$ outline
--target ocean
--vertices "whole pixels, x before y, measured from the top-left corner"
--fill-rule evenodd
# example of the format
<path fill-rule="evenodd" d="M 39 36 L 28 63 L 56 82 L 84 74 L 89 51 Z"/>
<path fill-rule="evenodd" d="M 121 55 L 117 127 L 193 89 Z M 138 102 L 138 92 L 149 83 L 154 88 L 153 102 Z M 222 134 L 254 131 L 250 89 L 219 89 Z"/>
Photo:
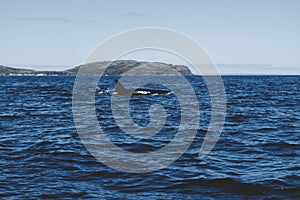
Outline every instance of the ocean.
<path fill-rule="evenodd" d="M 203 158 L 199 159 L 199 150 L 209 124 L 211 107 L 210 97 L 203 79 L 197 76 L 186 77 L 196 92 L 200 107 L 201 115 L 196 136 L 191 145 L 176 161 L 158 170 L 144 173 L 130 173 L 113 169 L 95 158 L 85 147 L 76 130 L 72 110 L 72 95 L 75 76 L 46 76 L 42 77 L 18 76 L 1 76 L 0 81 L 0 184 L 0 198 L 7 199 L 68 199 L 72 198 L 81 199 L 89 198 L 102 199 L 247 199 L 300 199 L 300 76 L 223 76 L 226 93 L 227 108 L 225 122 L 222 133 L 217 143 L 209 154 Z M 134 153 L 152 152 L 168 144 L 168 141 L 173 139 L 180 120 L 180 112 L 177 108 L 178 103 L 173 95 L 167 97 L 156 95 L 134 97 L 130 100 L 131 114 L 134 122 L 141 125 L 149 123 L 149 109 L 151 104 L 161 102 L 170 118 L 167 118 L 168 125 L 150 140 L 140 140 L 129 137 L 120 130 L 114 120 L 110 108 L 111 93 L 97 92 L 95 96 L 97 118 L 107 137 L 122 149 Z M 112 91 L 114 87 L 114 79 L 120 78 L 106 76 L 99 90 Z"/>

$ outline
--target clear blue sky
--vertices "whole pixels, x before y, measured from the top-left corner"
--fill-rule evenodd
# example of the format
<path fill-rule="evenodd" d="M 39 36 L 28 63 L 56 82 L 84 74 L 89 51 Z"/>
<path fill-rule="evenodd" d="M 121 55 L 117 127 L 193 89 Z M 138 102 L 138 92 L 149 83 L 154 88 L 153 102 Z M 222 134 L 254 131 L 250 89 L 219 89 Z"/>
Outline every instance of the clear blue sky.
<path fill-rule="evenodd" d="M 109 0 L 105 1 L 97 0 L 28 0 L 24 1 L 10 0 L 0 0 L 0 65 L 21 66 L 39 69 L 47 69 L 51 68 L 62 69 L 82 63 L 92 49 L 98 44 L 107 38 L 120 32 L 134 28 L 149 27 L 164 27 L 179 31 L 189 36 L 202 45 L 217 64 L 226 64 L 218 66 L 227 73 L 236 72 L 240 73 L 259 72 L 263 73 L 270 72 L 296 74 L 300 74 L 300 0 L 209 0 L 205 1 L 197 0 L 178 1 L 170 0 Z M 153 59 L 153 55 L 142 55 L 142 59 Z"/>

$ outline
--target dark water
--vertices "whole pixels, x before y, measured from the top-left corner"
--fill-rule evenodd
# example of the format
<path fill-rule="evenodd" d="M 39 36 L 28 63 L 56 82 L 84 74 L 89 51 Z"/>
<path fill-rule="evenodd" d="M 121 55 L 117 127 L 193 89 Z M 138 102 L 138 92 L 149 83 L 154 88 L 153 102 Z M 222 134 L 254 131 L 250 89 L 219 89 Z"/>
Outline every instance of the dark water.
<path fill-rule="evenodd" d="M 50 198 L 144 199 L 212 199 L 216 198 L 229 199 L 236 198 L 265 199 L 269 198 L 282 199 L 300 199 L 300 76 L 229 76 L 223 77 L 227 95 L 227 115 L 224 129 L 217 144 L 209 155 L 202 159 L 198 159 L 198 153 L 210 116 L 210 98 L 200 77 L 188 78 L 199 95 L 200 106 L 202 111 L 200 123 L 201 127 L 194 142 L 187 152 L 175 162 L 160 171 L 138 174 L 132 174 L 118 171 L 110 168 L 98 161 L 87 151 L 79 138 L 74 125 L 72 113 L 72 89 L 75 77 L 0 77 L 0 156 L 0 197 L 7 199 Z M 98 119 L 112 141 L 121 141 L 123 136 L 118 137 L 118 128 L 111 125 L 111 116 L 107 112 L 110 95 L 96 95 Z M 118 143 L 123 148 L 131 152 L 152 151 L 165 144 L 166 138 L 162 135 L 156 137 L 156 143 L 142 146 L 138 143 Z M 141 114 L 139 110 L 145 110 L 144 100 L 135 99 L 137 107 L 133 108 L 132 116 L 136 123 L 147 123 L 147 117 L 141 118 L 133 116 Z M 109 90 L 113 88 L 113 78 L 106 78 L 105 83 Z M 174 133 L 172 125 L 162 131 L 168 133 Z M 177 110 L 173 109 L 174 115 L 180 114 Z M 179 122 L 173 119 L 174 127 Z"/>

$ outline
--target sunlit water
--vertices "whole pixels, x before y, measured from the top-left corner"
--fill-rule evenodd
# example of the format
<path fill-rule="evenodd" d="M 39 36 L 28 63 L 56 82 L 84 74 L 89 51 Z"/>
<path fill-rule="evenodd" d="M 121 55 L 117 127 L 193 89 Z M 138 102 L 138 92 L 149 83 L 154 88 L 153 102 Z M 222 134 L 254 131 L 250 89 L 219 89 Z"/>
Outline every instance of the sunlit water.
<path fill-rule="evenodd" d="M 121 199 L 181 199 L 238 198 L 300 198 L 300 97 L 300 76 L 223 76 L 227 97 L 227 115 L 223 132 L 217 144 L 209 155 L 202 159 L 197 157 L 210 120 L 210 98 L 204 83 L 200 77 L 188 77 L 198 95 L 201 113 L 200 128 L 192 145 L 177 161 L 161 170 L 142 174 L 132 174 L 118 171 L 104 165 L 89 154 L 77 134 L 72 115 L 72 90 L 75 77 L 0 77 L 0 166 L 0 197 L 25 199 L 30 198 L 76 198 Z M 149 123 L 148 109 L 152 103 L 160 103 L 167 108 L 167 126 L 158 134 L 147 140 L 137 140 L 122 133 L 114 121 L 110 109 L 110 94 L 96 93 L 96 111 L 99 122 L 108 137 L 121 148 L 136 153 L 154 151 L 166 145 L 176 133 L 176 128 L 180 122 L 178 105 L 172 96 L 151 96 L 133 97 L 130 102 L 132 120 L 140 126 Z M 105 77 L 102 84 L 109 90 L 113 90 L 115 77 Z"/>

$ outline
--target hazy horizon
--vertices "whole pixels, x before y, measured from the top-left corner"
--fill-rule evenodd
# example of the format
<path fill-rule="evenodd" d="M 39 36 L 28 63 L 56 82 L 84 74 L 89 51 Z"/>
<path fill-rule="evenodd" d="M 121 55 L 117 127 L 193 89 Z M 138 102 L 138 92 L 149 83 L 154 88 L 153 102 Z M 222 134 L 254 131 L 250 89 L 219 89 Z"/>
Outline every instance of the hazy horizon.
<path fill-rule="evenodd" d="M 248 64 L 216 64 L 219 70 L 221 75 L 300 75 L 300 69 L 296 68 L 287 68 L 287 67 L 283 69 L 281 67 L 280 69 L 285 71 L 275 70 L 274 72 L 273 68 L 279 68 L 271 65 Z M 31 69 L 39 71 L 44 71 L 42 70 L 49 71 L 53 70 L 56 71 L 61 71 L 75 67 L 80 65 L 82 64 L 78 64 L 73 66 L 65 66 L 61 65 L 57 66 L 32 65 L 31 65 L 13 64 L 12 65 L 8 65 L 5 67 L 10 67 L 26 69 Z M 166 62 L 164 63 L 172 64 L 176 65 L 177 64 L 181 65 L 182 64 L 190 68 L 191 72 L 192 70 L 189 64 L 183 63 L 170 63 Z M 158 61 L 140 60 L 136 60 L 139 61 L 157 62 L 161 62 L 163 61 Z M 128 59 L 123 59 L 126 60 L 130 60 Z"/>

